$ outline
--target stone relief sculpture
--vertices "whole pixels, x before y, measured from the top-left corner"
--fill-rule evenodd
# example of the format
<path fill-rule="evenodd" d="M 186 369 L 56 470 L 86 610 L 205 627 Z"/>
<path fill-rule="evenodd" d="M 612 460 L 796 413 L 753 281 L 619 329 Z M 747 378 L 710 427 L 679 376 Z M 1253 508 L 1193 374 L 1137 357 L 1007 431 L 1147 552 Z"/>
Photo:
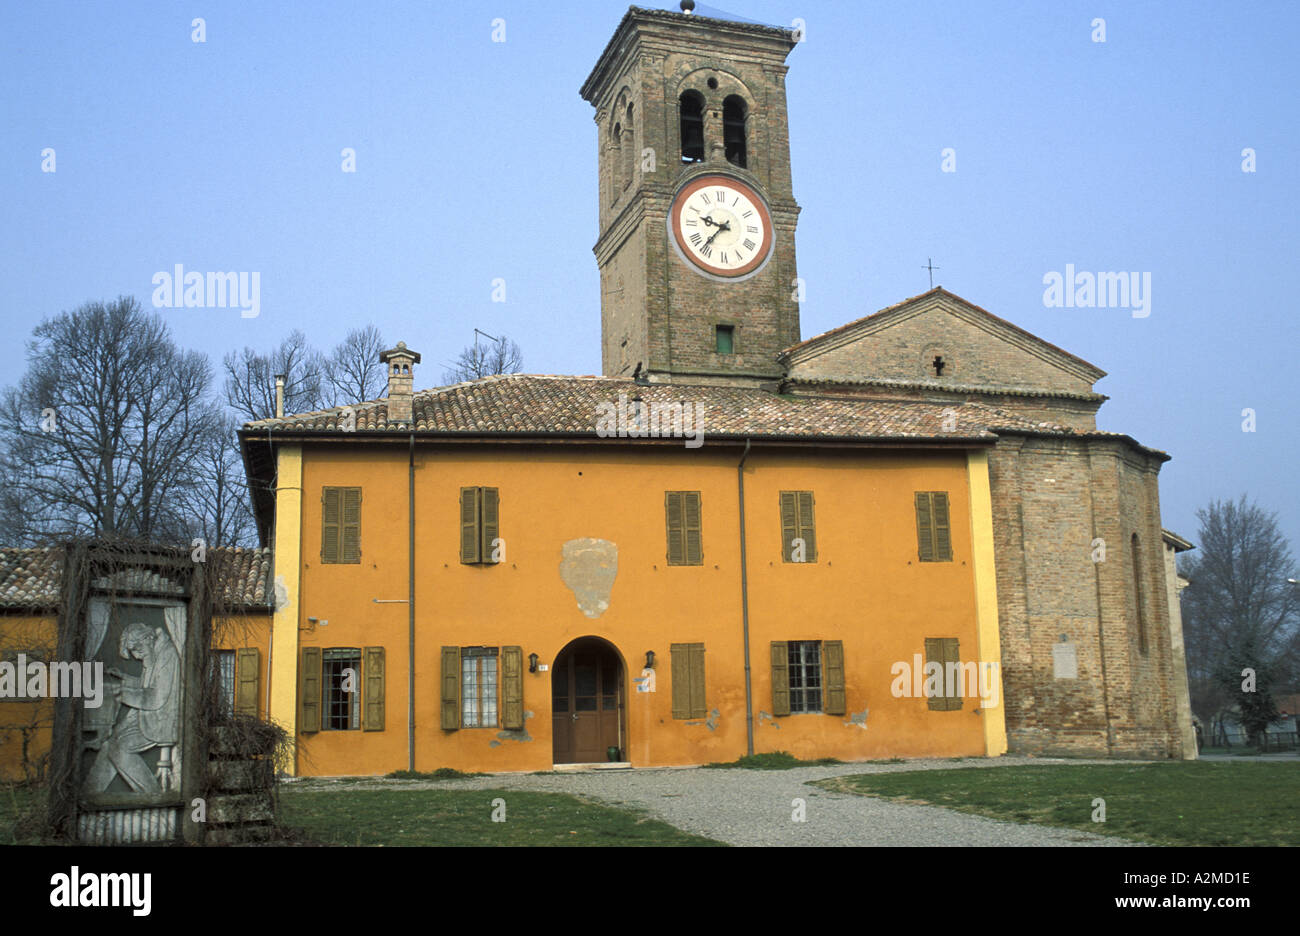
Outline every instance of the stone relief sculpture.
<path fill-rule="evenodd" d="M 117 681 L 105 685 L 105 702 L 85 727 L 95 735 L 85 746 L 98 752 L 85 779 L 84 788 L 87 793 L 104 793 L 118 775 L 136 792 L 151 793 L 179 790 L 179 716 L 181 692 L 181 660 L 178 642 L 170 631 L 178 620 L 183 629 L 184 609 L 166 608 L 168 630 L 137 622 L 128 624 L 122 631 L 118 647 L 120 657 L 142 661 L 142 671 L 137 677 L 110 666 L 104 673 Z M 159 748 L 158 765 L 152 770 L 141 754 Z"/>

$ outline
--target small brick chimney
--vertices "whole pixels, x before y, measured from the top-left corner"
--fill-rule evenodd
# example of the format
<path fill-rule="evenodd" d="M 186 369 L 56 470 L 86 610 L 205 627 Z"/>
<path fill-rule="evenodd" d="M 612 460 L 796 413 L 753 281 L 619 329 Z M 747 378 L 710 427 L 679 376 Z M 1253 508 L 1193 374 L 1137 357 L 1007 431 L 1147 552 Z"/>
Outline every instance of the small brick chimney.
<path fill-rule="evenodd" d="M 413 423 L 413 365 L 420 363 L 420 354 L 410 350 L 400 340 L 395 348 L 381 352 L 380 359 L 385 366 L 388 374 L 388 422 Z"/>

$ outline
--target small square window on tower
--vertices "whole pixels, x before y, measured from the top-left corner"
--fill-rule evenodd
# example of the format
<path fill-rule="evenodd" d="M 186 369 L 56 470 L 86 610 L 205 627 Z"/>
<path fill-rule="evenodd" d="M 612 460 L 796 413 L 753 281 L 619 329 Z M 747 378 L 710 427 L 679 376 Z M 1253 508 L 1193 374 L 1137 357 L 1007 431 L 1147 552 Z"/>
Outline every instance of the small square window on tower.
<path fill-rule="evenodd" d="M 715 330 L 716 352 L 720 354 L 730 354 L 734 353 L 734 326 L 730 325 L 717 325 Z"/>

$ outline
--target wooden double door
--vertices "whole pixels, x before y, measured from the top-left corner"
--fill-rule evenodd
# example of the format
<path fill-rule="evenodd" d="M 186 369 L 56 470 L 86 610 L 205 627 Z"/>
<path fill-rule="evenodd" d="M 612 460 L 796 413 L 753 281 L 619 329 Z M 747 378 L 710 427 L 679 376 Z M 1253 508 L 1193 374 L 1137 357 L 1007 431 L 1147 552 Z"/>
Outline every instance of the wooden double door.
<path fill-rule="evenodd" d="M 621 760 L 625 749 L 623 719 L 625 704 L 623 667 L 618 653 L 606 642 L 597 638 L 582 638 L 566 646 L 552 664 L 553 763 L 585 763 L 608 762 L 608 748 L 619 748 Z"/>

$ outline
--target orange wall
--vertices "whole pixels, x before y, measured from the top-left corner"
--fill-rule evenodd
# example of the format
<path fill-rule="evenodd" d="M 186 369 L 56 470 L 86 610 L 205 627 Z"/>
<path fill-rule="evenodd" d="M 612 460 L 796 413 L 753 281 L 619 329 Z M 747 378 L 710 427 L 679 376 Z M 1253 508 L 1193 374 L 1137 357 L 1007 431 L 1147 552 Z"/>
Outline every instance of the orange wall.
<path fill-rule="evenodd" d="M 37 700 L 0 700 L 0 781 L 15 781 L 28 779 L 32 769 L 47 755 L 51 747 L 54 706 L 52 698 Z M 53 659 L 57 641 L 57 617 L 51 614 L 47 616 L 0 616 L 0 651 L 27 652 L 29 656 L 33 650 L 43 651 L 45 660 Z M 23 751 L 23 728 L 35 731 L 29 734 L 25 769 Z"/>
<path fill-rule="evenodd" d="M 620 649 L 630 680 L 639 675 L 647 649 L 656 651 L 657 692 L 627 694 L 627 754 L 634 765 L 669 765 L 731 760 L 746 752 L 736 451 L 670 449 L 630 452 L 556 446 L 503 446 L 491 449 L 445 447 L 416 451 L 416 769 L 545 770 L 552 764 L 550 673 L 524 674 L 527 742 L 495 729 L 439 729 L 439 653 L 441 645 L 519 645 L 548 665 L 570 640 L 600 635 Z M 890 665 L 923 653 L 925 637 L 957 637 L 964 660 L 976 658 L 976 607 L 965 453 L 751 454 L 745 469 L 755 750 L 857 759 L 899 755 L 983 755 L 983 723 L 969 698 L 961 712 L 930 711 L 924 699 L 892 698 Z M 386 726 L 384 731 L 326 731 L 299 735 L 299 771 L 306 775 L 379 774 L 407 767 L 407 604 L 374 602 L 407 596 L 407 453 L 405 449 L 319 447 L 304 450 L 300 646 L 387 648 Z M 848 713 L 867 713 L 863 725 L 846 716 L 811 714 L 771 717 L 769 640 L 843 640 Z M 618 545 L 618 571 L 608 610 L 594 620 L 584 615 L 559 573 L 563 542 L 584 537 L 607 539 Z M 461 565 L 458 550 L 458 488 L 471 485 L 499 487 L 506 561 L 498 566 Z M 360 564 L 320 564 L 321 487 L 362 487 Z M 669 644 L 705 642 L 707 707 L 719 711 L 713 726 L 672 719 Z M 664 496 L 666 490 L 700 490 L 703 516 L 703 566 L 666 566 Z M 812 490 L 816 497 L 817 563 L 801 565 L 781 562 L 778 493 L 782 490 Z M 913 492 L 946 489 L 950 498 L 953 562 L 918 563 Z"/>

